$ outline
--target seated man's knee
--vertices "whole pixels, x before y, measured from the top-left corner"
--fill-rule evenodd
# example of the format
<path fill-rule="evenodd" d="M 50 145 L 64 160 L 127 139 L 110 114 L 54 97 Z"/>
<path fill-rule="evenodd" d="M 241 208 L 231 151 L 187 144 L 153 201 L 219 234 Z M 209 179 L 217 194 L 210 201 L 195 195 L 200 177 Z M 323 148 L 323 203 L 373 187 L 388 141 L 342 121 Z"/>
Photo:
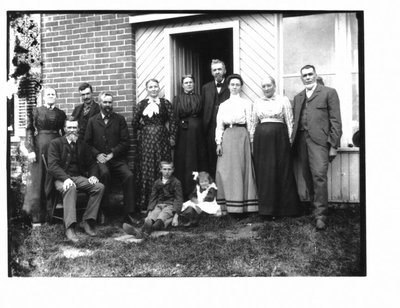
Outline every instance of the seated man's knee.
<path fill-rule="evenodd" d="M 96 191 L 104 191 L 105 187 L 105 185 L 100 182 L 99 182 L 95 184 L 94 187 Z"/>
<path fill-rule="evenodd" d="M 70 186 L 67 190 L 63 192 L 64 196 L 66 194 L 72 195 L 70 194 L 75 194 L 76 196 L 77 190 L 77 189 L 75 185 L 71 185 L 73 186 Z"/>

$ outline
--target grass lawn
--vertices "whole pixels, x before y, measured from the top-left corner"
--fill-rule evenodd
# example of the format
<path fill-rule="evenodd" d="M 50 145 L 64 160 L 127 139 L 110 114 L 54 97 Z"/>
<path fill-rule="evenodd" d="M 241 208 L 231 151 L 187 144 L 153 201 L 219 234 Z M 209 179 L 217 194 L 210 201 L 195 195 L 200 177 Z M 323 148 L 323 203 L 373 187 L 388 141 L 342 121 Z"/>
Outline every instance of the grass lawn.
<path fill-rule="evenodd" d="M 329 208 L 328 228 L 324 231 L 316 232 L 311 215 L 297 218 L 285 218 L 274 221 L 263 221 L 256 215 L 249 215 L 245 217 L 202 217 L 198 227 L 188 228 L 169 228 L 166 235 L 148 239 L 142 243 L 128 243 L 115 240 L 124 234 L 121 228 L 122 221 L 120 216 L 113 216 L 106 225 L 98 226 L 98 237 L 90 238 L 81 232 L 77 233 L 81 240 L 78 244 L 74 245 L 66 240 L 62 224 L 45 225 L 32 229 L 20 222 L 14 222 L 9 224 L 9 272 L 10 276 L 69 277 L 181 277 L 288 276 L 361 276 L 365 274 L 361 264 L 363 260 L 360 245 L 360 217 L 359 205 L 342 207 Z"/>

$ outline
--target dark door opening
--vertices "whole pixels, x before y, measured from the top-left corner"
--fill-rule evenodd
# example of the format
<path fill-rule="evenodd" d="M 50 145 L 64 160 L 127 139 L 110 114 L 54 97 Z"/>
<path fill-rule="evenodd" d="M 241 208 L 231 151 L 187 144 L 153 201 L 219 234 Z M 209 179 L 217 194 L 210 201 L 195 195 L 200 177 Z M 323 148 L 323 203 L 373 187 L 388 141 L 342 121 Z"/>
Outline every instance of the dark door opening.
<path fill-rule="evenodd" d="M 212 80 L 210 66 L 212 59 L 220 59 L 226 64 L 227 76 L 233 72 L 233 29 L 221 29 L 214 30 L 176 34 L 172 36 L 172 42 L 173 80 L 173 90 L 172 97 L 180 93 L 181 89 L 180 80 L 182 75 L 189 73 L 195 75 L 195 89 L 196 93 L 200 93 L 201 86 L 206 83 Z"/>

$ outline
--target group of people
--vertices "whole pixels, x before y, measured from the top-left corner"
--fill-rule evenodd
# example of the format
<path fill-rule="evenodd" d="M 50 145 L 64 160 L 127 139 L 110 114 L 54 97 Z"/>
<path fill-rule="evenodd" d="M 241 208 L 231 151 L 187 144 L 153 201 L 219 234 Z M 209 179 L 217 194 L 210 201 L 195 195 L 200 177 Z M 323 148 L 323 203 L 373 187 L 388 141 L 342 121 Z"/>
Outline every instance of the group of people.
<path fill-rule="evenodd" d="M 111 182 L 122 183 L 125 220 L 122 228 L 128 233 L 141 236 L 155 230 L 178 224 L 189 225 L 197 223 L 199 213 L 204 212 L 215 215 L 256 212 L 265 217 L 300 215 L 300 203 L 293 171 L 293 155 L 298 156 L 314 210 L 317 229 L 325 229 L 327 205 L 327 172 L 329 162 L 335 157 L 342 133 L 339 100 L 336 90 L 317 83 L 317 75 L 314 65 L 305 65 L 300 71 L 305 89 L 295 96 L 293 108 L 287 97 L 277 94 L 275 78 L 268 76 L 260 82 L 264 96 L 252 102 L 242 97 L 243 78 L 238 74 L 226 75 L 225 64 L 219 60 L 211 60 L 211 73 L 214 79 L 203 86 L 200 94 L 194 92 L 195 78 L 190 74 L 181 78 L 182 92 L 171 101 L 159 96 L 160 86 L 156 78 L 146 81 L 147 98 L 134 105 L 132 121 L 135 164 L 133 173 L 126 162 L 130 143 L 128 127 L 124 117 L 113 111 L 113 95 L 109 92 L 100 92 L 97 104 L 93 98 L 93 87 L 85 82 L 79 88 L 82 103 L 77 106 L 69 117 L 55 105 L 57 94 L 56 89 L 48 88 L 43 89 L 44 105 L 34 109 L 32 118 L 28 121 L 26 142 L 31 175 L 24 201 L 24 209 L 31 215 L 32 223 L 40 223 L 46 220 L 52 197 L 57 189 L 63 196 L 64 220 L 67 238 L 74 242 L 78 241 L 75 229 L 76 223 L 76 191 L 85 191 L 90 197 L 80 225 L 91 237 L 96 234 L 94 226 L 100 208 L 107 205 Z M 134 227 L 145 210 L 148 215 L 141 230 Z"/>

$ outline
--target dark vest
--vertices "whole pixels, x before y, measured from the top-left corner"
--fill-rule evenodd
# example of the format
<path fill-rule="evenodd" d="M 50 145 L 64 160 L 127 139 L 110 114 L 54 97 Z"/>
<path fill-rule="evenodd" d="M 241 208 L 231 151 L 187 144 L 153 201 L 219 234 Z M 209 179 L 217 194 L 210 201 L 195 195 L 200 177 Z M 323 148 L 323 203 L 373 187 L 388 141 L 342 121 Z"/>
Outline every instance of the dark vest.
<path fill-rule="evenodd" d="M 306 95 L 303 103 L 302 106 L 302 108 L 300 113 L 299 126 L 299 130 L 302 131 L 306 131 L 308 130 L 307 119 L 307 109 L 309 101 L 309 100 Z"/>
<path fill-rule="evenodd" d="M 80 175 L 79 168 L 77 150 L 77 146 L 75 143 L 74 149 L 73 151 L 70 144 L 69 147 L 71 158 L 70 163 L 67 168 L 66 173 L 71 176 L 78 176 Z"/>
<path fill-rule="evenodd" d="M 98 113 L 99 109 L 97 105 L 93 100 L 90 108 L 86 114 L 85 113 L 85 106 L 83 103 L 79 108 L 80 112 L 78 114 L 74 113 L 73 114 L 78 121 L 79 127 L 79 139 L 84 140 L 84 137 L 86 130 L 87 125 L 90 118 L 92 116 Z"/>

